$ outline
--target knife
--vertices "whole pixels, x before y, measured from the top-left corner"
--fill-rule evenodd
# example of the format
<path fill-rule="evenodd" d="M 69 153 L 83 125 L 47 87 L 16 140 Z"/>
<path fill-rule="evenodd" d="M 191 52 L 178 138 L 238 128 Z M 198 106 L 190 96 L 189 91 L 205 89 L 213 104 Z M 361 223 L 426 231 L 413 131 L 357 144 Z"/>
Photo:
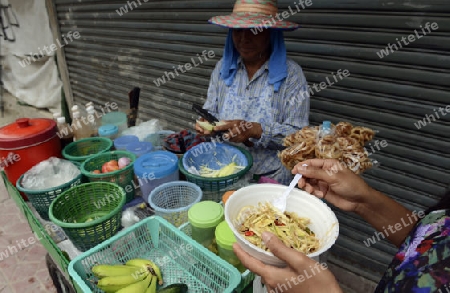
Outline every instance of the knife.
<path fill-rule="evenodd" d="M 218 119 L 208 111 L 202 108 L 203 107 L 197 104 L 193 104 L 192 106 L 192 110 L 194 110 L 197 114 L 203 118 L 208 122 L 214 126 L 216 126 L 216 123 L 220 121 L 219 119 Z M 221 132 L 217 132 L 213 135 L 213 139 L 219 136 L 221 139 L 223 135 L 224 134 L 228 131 L 219 131 Z M 247 140 L 243 143 L 248 147 L 253 147 L 253 142 Z"/>
<path fill-rule="evenodd" d="M 200 116 L 206 120 L 206 121 L 215 126 L 218 121 L 219 123 L 219 119 L 218 119 L 206 110 L 202 108 L 203 107 L 197 104 L 193 104 L 192 106 L 192 110 L 193 110 Z"/>
<path fill-rule="evenodd" d="M 139 87 L 135 87 L 128 93 L 129 99 L 129 105 L 130 109 L 129 110 L 127 123 L 129 128 L 130 127 L 135 126 L 137 117 L 138 115 L 138 107 L 139 101 L 140 89 Z"/>

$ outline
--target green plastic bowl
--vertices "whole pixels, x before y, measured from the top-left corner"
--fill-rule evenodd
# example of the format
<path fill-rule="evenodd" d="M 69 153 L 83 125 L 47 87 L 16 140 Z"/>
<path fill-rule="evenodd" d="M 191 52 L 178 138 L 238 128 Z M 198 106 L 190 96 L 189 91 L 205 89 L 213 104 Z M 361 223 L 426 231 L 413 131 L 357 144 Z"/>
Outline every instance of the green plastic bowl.
<path fill-rule="evenodd" d="M 111 139 L 103 137 L 93 137 L 91 138 L 86 138 L 73 142 L 68 145 L 63 149 L 62 154 L 65 158 L 71 161 L 78 162 L 83 162 L 87 159 L 100 153 L 106 152 L 111 150 L 113 143 Z"/>
<path fill-rule="evenodd" d="M 125 193 L 122 188 L 115 184 L 106 182 L 95 182 L 78 185 L 65 191 L 52 202 L 49 209 L 49 218 L 55 224 L 61 227 L 78 250 L 85 251 L 110 238 L 118 232 L 121 226 L 121 221 L 122 209 L 125 203 Z"/>
<path fill-rule="evenodd" d="M 231 186 L 238 182 L 238 180 L 244 176 L 251 168 L 253 164 L 253 158 L 249 151 L 243 148 L 235 146 L 238 149 L 247 157 L 248 165 L 244 169 L 234 174 L 228 176 L 215 178 L 210 178 L 204 177 L 190 173 L 184 168 L 183 161 L 183 157 L 179 158 L 178 162 L 178 166 L 181 173 L 185 176 L 187 181 L 194 183 L 200 187 L 204 193 L 203 200 L 212 200 L 220 203 L 224 190 L 225 191 Z"/>
<path fill-rule="evenodd" d="M 126 203 L 130 202 L 135 196 L 135 189 L 139 186 L 134 184 L 134 163 L 137 157 L 133 153 L 126 151 L 112 151 L 99 154 L 91 157 L 83 162 L 80 169 L 83 175 L 87 178 L 89 182 L 96 182 L 101 181 L 115 183 L 124 189 L 126 194 Z M 118 160 L 122 157 L 126 157 L 130 159 L 130 164 L 124 168 L 116 171 L 106 173 L 96 174 L 91 172 L 95 170 L 101 170 L 103 164 L 111 160 Z"/>

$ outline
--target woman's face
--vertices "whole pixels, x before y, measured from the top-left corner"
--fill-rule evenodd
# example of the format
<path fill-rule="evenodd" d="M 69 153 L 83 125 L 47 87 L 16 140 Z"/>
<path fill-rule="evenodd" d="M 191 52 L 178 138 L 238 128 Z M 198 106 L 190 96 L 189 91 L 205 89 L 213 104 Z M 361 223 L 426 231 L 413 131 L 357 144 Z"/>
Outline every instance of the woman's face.
<path fill-rule="evenodd" d="M 255 35 L 250 29 L 233 29 L 232 36 L 234 45 L 236 49 L 244 60 L 250 62 L 259 60 L 261 56 L 265 56 L 265 53 L 269 51 L 270 45 L 270 31 L 267 29 L 265 29 L 261 32 L 257 31 L 259 32 Z"/>

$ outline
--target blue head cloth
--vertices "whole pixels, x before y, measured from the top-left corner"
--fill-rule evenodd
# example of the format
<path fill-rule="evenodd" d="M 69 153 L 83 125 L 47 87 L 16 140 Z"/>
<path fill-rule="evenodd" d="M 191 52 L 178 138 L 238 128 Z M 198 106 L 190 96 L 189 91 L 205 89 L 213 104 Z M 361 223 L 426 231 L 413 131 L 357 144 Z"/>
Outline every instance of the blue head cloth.
<path fill-rule="evenodd" d="M 277 93 L 282 83 L 287 76 L 286 50 L 285 46 L 283 33 L 282 30 L 272 29 L 270 31 L 271 55 L 269 61 L 269 84 L 274 85 L 274 91 Z M 222 61 L 222 66 L 219 74 L 227 86 L 231 86 L 237 71 L 237 63 L 239 55 L 238 51 L 234 47 L 232 36 L 232 29 L 230 29 L 227 36 Z"/>

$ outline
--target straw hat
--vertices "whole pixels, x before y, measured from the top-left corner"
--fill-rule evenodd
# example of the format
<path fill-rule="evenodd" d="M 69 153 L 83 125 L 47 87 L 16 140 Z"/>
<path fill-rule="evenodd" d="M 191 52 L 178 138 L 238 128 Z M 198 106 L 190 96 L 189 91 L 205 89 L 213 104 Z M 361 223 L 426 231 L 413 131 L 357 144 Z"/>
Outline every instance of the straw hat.
<path fill-rule="evenodd" d="M 292 30 L 296 29 L 300 26 L 294 22 L 284 21 L 280 14 L 278 18 L 276 16 L 278 12 L 277 4 L 277 0 L 237 0 L 234 6 L 233 13 L 229 15 L 212 17 L 209 21 L 210 23 L 230 28 L 253 28 L 257 27 L 264 28 L 273 28 L 285 30 Z"/>

